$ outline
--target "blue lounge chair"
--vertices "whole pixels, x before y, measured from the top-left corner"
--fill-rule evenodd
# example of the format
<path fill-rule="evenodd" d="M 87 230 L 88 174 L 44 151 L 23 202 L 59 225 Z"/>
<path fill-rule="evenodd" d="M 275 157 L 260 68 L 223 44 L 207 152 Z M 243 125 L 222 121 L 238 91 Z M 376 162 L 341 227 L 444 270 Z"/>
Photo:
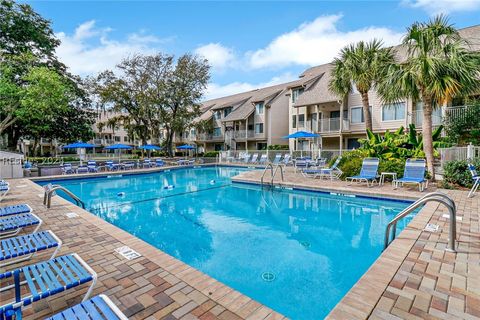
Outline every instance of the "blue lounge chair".
<path fill-rule="evenodd" d="M 469 198 L 472 197 L 479 187 L 480 183 L 480 175 L 478 174 L 476 169 L 474 165 L 472 164 L 468 164 L 468 167 L 471 174 L 472 175 L 473 183 L 472 189 L 470 191 L 468 195 Z"/>
<path fill-rule="evenodd" d="M 89 171 L 89 170 L 88 166 L 78 166 L 76 170 L 77 175 L 78 174 L 83 173 L 88 173 Z"/>
<path fill-rule="evenodd" d="M 88 300 L 63 311 L 45 320 L 82 320 L 86 319 L 93 320 L 129 320 L 108 297 L 102 294 L 101 294 Z"/>
<path fill-rule="evenodd" d="M 135 163 L 133 162 L 125 162 L 127 163 L 123 163 L 123 169 L 126 170 L 130 170 L 135 168 Z"/>
<path fill-rule="evenodd" d="M 64 163 L 62 167 L 62 174 L 71 174 L 75 173 L 75 172 L 73 168 L 71 163 Z"/>
<path fill-rule="evenodd" d="M 267 160 L 267 154 L 262 154 L 258 162 L 258 164 L 262 165 L 266 164 Z"/>
<path fill-rule="evenodd" d="M 53 259 L 61 248 L 62 244 L 61 240 L 51 231 L 40 231 L 42 232 L 33 233 L 16 237 L 0 240 L 0 267 L 3 267 L 30 259 L 35 253 L 56 247 L 50 259 Z"/>
<path fill-rule="evenodd" d="M 94 270 L 90 267 L 76 254 L 72 254 L 54 258 L 50 260 L 27 266 L 0 274 L 0 279 L 4 283 L 11 280 L 14 283 L 10 285 L 4 285 L 0 288 L 0 292 L 7 291 L 14 291 L 14 300 L 6 303 L 0 306 L 0 319 L 3 319 L 2 315 L 21 315 L 21 309 L 37 301 L 89 282 L 92 282 L 82 301 L 85 302 L 90 295 L 97 280 L 97 276 Z M 2 299 L 3 304 L 7 299 Z"/>
<path fill-rule="evenodd" d="M 7 181 L 2 179 L 1 181 L 0 179 L 0 186 L 5 185 L 7 185 L 8 187 L 9 183 Z"/>
<path fill-rule="evenodd" d="M 38 230 L 42 223 L 42 221 L 39 217 L 32 213 L 21 213 L 23 214 L 18 214 L 6 216 L 0 218 L 0 239 L 13 236 L 17 234 L 24 228 L 32 226 L 36 226 L 36 228 L 32 231 L 35 232 Z"/>
<path fill-rule="evenodd" d="M 21 204 L 17 205 L 12 205 L 8 206 L 0 207 L 0 217 L 24 213 L 30 213 L 33 211 L 31 207 L 27 204 Z"/>
<path fill-rule="evenodd" d="M 276 154 L 275 157 L 272 162 L 272 166 L 273 164 L 274 166 L 279 164 L 281 160 L 282 156 L 281 154 Z"/>
<path fill-rule="evenodd" d="M 0 185 L 0 201 L 2 201 L 5 196 L 6 196 L 10 189 L 10 186 L 8 185 Z"/>
<path fill-rule="evenodd" d="M 89 160 L 87 163 L 88 172 L 95 173 L 99 172 L 99 167 L 97 165 L 95 160 Z"/>
<path fill-rule="evenodd" d="M 151 159 L 144 159 L 142 165 L 143 168 L 147 167 L 150 168 L 152 167 L 152 164 Z"/>
<path fill-rule="evenodd" d="M 318 178 L 316 177 L 325 178 L 329 178 L 330 180 L 339 179 L 340 177 L 343 173 L 338 167 L 339 164 L 342 158 L 343 157 L 338 157 L 330 168 L 324 168 L 306 169 L 302 171 L 302 174 L 307 177 Z"/>
<path fill-rule="evenodd" d="M 285 166 L 289 165 L 291 161 L 291 155 L 289 154 L 285 154 L 283 160 L 281 160 L 280 164 L 284 165 Z"/>
<path fill-rule="evenodd" d="M 350 177 L 347 177 L 346 180 L 351 182 L 350 184 L 356 181 L 356 182 L 360 182 L 364 181 L 366 182 L 368 187 L 371 187 L 378 177 L 377 173 L 379 164 L 379 159 L 377 158 L 365 158 L 363 161 L 361 170 L 359 175 L 354 176 Z"/>
<path fill-rule="evenodd" d="M 296 172 L 299 170 L 307 169 L 309 166 L 309 161 L 305 158 L 296 158 L 294 162 L 294 171 Z"/>
<path fill-rule="evenodd" d="M 115 164 L 114 161 L 110 160 L 108 160 L 107 162 L 106 160 L 105 167 L 108 169 L 106 170 L 113 171 L 118 170 L 120 168 L 120 164 Z"/>
<path fill-rule="evenodd" d="M 395 189 L 404 184 L 418 184 L 419 188 L 421 192 L 427 187 L 427 181 L 425 178 L 426 167 L 426 163 L 424 159 L 407 159 L 406 162 L 403 177 L 399 179 L 393 180 L 394 187 Z"/>
<path fill-rule="evenodd" d="M 161 159 L 156 159 L 155 162 L 155 166 L 158 167 L 163 167 L 165 164 L 163 160 Z"/>

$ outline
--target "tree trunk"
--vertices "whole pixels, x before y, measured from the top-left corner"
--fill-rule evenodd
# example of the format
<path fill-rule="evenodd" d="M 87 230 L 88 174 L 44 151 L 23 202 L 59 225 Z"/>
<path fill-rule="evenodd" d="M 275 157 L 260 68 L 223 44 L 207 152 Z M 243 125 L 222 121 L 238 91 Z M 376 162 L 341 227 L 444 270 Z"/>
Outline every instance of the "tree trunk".
<path fill-rule="evenodd" d="M 372 130 L 372 119 L 371 114 L 369 101 L 368 92 L 363 92 L 365 93 L 361 93 L 362 99 L 363 111 L 365 123 L 365 128 L 370 130 L 371 132 Z M 341 115 L 341 120 L 343 116 L 344 115 Z"/>
<path fill-rule="evenodd" d="M 432 181 L 435 181 L 434 158 L 434 154 L 432 132 L 432 114 L 433 108 L 431 99 L 427 98 L 428 97 L 423 97 L 423 118 L 422 127 L 423 145 L 423 149 L 425 154 L 427 165 L 428 170 L 430 173 Z"/>
<path fill-rule="evenodd" d="M 172 157 L 174 156 L 173 149 L 173 137 L 174 133 L 173 130 L 167 129 L 167 150 L 170 157 Z"/>

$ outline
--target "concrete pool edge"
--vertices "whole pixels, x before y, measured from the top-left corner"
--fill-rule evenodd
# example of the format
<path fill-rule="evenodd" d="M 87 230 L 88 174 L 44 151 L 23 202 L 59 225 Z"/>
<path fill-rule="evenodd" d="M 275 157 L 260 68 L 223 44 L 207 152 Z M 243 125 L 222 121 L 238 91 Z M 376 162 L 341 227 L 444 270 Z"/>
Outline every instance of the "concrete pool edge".
<path fill-rule="evenodd" d="M 61 206 L 71 212 L 75 212 L 82 218 L 88 222 L 95 225 L 120 242 L 140 253 L 144 257 L 158 265 L 158 266 L 200 292 L 237 316 L 243 319 L 249 318 L 256 319 L 286 319 L 286 317 L 255 300 L 243 294 L 206 274 L 173 257 L 161 250 L 98 217 L 84 209 L 77 206 L 62 197 L 57 196 L 52 199 L 52 206 Z M 16 181 L 24 181 L 30 185 L 27 185 L 37 192 L 43 193 L 43 188 L 31 179 L 16 179 Z M 87 175 L 77 175 L 73 177 L 78 179 Z"/>

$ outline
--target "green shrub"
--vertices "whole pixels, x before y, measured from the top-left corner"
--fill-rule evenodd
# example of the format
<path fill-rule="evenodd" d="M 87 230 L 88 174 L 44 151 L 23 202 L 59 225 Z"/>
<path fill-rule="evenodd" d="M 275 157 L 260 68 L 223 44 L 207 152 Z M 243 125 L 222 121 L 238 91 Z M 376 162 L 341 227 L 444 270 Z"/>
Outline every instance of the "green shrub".
<path fill-rule="evenodd" d="M 207 157 L 211 158 L 209 157 L 213 158 L 218 156 L 219 155 L 219 151 L 207 151 L 209 152 L 205 152 L 203 156 L 203 157 Z"/>
<path fill-rule="evenodd" d="M 380 160 L 379 169 L 379 174 L 382 172 L 395 172 L 399 178 L 403 176 L 405 165 L 405 160 L 403 159 L 391 159 L 389 160 Z"/>
<path fill-rule="evenodd" d="M 468 169 L 468 165 L 469 161 L 463 160 L 456 160 L 454 161 L 450 161 L 445 164 L 444 169 L 444 185 L 451 184 L 469 188 L 472 186 L 472 177 Z M 478 169 L 480 166 L 480 158 L 475 158 L 472 162 Z"/>
<path fill-rule="evenodd" d="M 289 150 L 289 145 L 269 145 L 267 148 L 267 150 Z"/>

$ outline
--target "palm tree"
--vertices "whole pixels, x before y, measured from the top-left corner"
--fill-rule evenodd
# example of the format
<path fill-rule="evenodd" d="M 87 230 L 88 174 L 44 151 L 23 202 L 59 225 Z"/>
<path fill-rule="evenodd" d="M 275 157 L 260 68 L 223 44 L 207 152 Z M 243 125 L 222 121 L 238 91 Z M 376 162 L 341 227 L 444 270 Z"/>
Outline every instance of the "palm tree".
<path fill-rule="evenodd" d="M 403 41 L 407 54 L 406 61 L 390 66 L 387 77 L 377 88 L 380 95 L 385 102 L 394 102 L 409 98 L 415 101 L 423 101 L 423 119 L 422 126 L 423 148 L 427 162 L 428 169 L 433 179 L 435 179 L 434 163 L 434 154 L 432 134 L 432 113 L 435 107 L 444 105 L 454 97 L 473 93 L 480 88 L 479 75 L 479 55 L 468 51 L 468 43 L 459 34 L 457 29 L 449 23 L 445 16 L 440 15 L 425 23 L 416 22 L 409 27 Z"/>
<path fill-rule="evenodd" d="M 329 84 L 329 90 L 342 97 L 346 97 L 352 90 L 354 85 L 362 97 L 362 103 L 366 129 L 372 130 L 372 122 L 368 92 L 375 86 L 383 80 L 389 66 L 395 62 L 394 57 L 394 51 L 390 48 L 383 48 L 383 42 L 375 39 L 369 42 L 360 41 L 358 43 L 347 46 L 341 50 L 340 57 L 334 59 L 331 80 Z"/>

